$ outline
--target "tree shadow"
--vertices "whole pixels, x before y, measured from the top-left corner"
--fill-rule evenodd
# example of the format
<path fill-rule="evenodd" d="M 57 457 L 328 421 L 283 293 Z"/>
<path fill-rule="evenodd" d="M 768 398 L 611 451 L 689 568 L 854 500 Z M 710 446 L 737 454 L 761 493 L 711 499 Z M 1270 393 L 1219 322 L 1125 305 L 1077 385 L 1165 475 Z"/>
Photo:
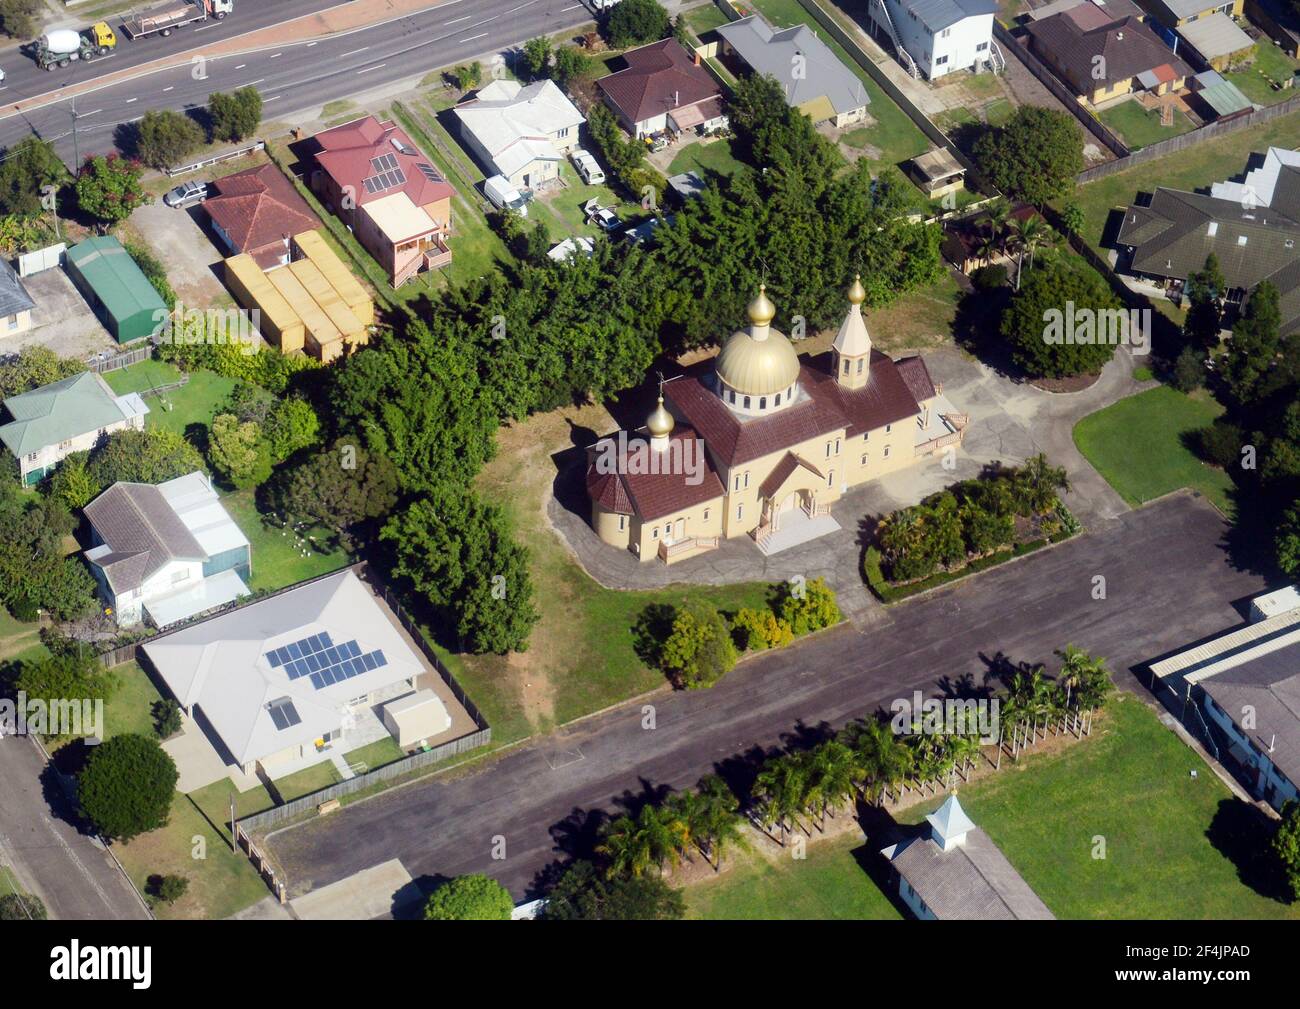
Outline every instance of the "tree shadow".
<path fill-rule="evenodd" d="M 1271 850 L 1270 843 L 1276 828 L 1275 822 L 1254 805 L 1233 797 L 1221 800 L 1205 835 L 1215 849 L 1235 866 L 1239 881 L 1263 897 L 1286 904 L 1293 903 L 1293 897 L 1279 862 Z"/>
<path fill-rule="evenodd" d="M 658 668 L 662 655 L 662 645 L 671 632 L 677 609 L 669 603 L 652 603 L 643 609 L 632 627 L 633 647 L 638 658 L 649 668 Z"/>

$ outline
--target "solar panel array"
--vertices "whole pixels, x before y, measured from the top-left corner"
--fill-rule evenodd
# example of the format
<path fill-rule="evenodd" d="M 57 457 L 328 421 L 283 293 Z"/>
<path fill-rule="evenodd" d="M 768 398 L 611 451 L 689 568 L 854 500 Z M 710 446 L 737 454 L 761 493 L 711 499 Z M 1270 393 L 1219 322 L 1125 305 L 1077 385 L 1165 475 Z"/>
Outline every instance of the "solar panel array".
<path fill-rule="evenodd" d="M 385 154 L 370 160 L 373 168 L 376 173 L 381 173 L 393 170 L 399 166 L 395 155 L 391 154 Z"/>
<path fill-rule="evenodd" d="M 290 698 L 280 698 L 270 702 L 267 706 L 270 715 L 277 730 L 282 730 L 301 723 L 301 718 Z"/>
<path fill-rule="evenodd" d="M 283 668 L 291 681 L 308 676 L 316 690 L 387 665 L 382 649 L 363 653 L 355 640 L 335 645 L 327 631 L 304 638 L 267 653 L 266 658 L 273 668 Z"/>
<path fill-rule="evenodd" d="M 424 175 L 426 179 L 432 182 L 440 182 L 444 181 L 444 177 L 430 164 L 421 162 L 416 165 L 417 169 Z"/>
<path fill-rule="evenodd" d="M 398 168 L 363 179 L 363 184 L 367 192 L 373 194 L 405 184 L 407 180 L 402 169 Z M 384 157 L 392 157 L 390 154 Z"/>

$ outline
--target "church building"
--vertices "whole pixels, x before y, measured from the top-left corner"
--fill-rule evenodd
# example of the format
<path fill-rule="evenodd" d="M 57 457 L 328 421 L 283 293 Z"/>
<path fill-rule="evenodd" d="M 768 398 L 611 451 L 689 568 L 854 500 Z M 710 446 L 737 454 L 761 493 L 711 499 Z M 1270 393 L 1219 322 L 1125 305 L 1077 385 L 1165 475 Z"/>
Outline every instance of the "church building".
<path fill-rule="evenodd" d="M 710 375 L 684 377 L 661 385 L 659 401 L 643 428 L 605 438 L 589 449 L 586 485 L 592 504 L 591 524 L 603 542 L 627 549 L 642 560 L 670 563 L 717 547 L 722 539 L 749 535 L 764 552 L 773 552 L 837 528 L 828 507 L 848 490 L 961 441 L 969 418 L 954 411 L 919 355 L 896 360 L 874 349 L 860 308 L 866 293 L 857 278 L 848 292 L 849 309 L 832 346 L 829 370 L 801 361 L 789 339 L 771 326 L 777 310 L 762 286 L 748 306 L 749 328 L 735 332 L 722 347 Z"/>

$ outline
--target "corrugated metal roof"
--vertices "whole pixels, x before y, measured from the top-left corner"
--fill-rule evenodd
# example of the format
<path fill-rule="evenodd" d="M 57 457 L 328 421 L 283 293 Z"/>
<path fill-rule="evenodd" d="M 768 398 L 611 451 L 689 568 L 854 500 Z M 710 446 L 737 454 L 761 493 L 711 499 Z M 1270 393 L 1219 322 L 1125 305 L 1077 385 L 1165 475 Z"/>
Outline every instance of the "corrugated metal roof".
<path fill-rule="evenodd" d="M 902 7 L 915 14 L 922 23 L 934 31 L 938 31 L 951 26 L 968 17 L 997 14 L 998 4 L 992 0 L 902 0 Z"/>
<path fill-rule="evenodd" d="M 158 293 L 117 239 L 111 236 L 97 236 L 86 240 L 69 249 L 66 254 L 68 262 L 93 290 L 112 316 L 120 323 L 142 312 L 162 312 L 163 316 L 157 317 L 161 322 L 167 311 L 166 307 Z"/>

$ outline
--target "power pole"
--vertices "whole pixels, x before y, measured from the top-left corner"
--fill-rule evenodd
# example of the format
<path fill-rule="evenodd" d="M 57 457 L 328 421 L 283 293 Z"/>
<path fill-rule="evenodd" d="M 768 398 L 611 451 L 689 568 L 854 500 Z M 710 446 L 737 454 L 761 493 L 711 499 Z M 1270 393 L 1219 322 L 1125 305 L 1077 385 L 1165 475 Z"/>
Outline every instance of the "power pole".
<path fill-rule="evenodd" d="M 80 162 L 79 155 L 79 144 L 77 134 L 77 123 L 78 117 L 75 106 L 76 104 L 76 97 L 74 93 L 71 99 L 71 104 L 70 113 L 72 120 L 72 137 L 74 148 L 74 157 L 73 174 L 75 175 L 79 169 Z"/>

